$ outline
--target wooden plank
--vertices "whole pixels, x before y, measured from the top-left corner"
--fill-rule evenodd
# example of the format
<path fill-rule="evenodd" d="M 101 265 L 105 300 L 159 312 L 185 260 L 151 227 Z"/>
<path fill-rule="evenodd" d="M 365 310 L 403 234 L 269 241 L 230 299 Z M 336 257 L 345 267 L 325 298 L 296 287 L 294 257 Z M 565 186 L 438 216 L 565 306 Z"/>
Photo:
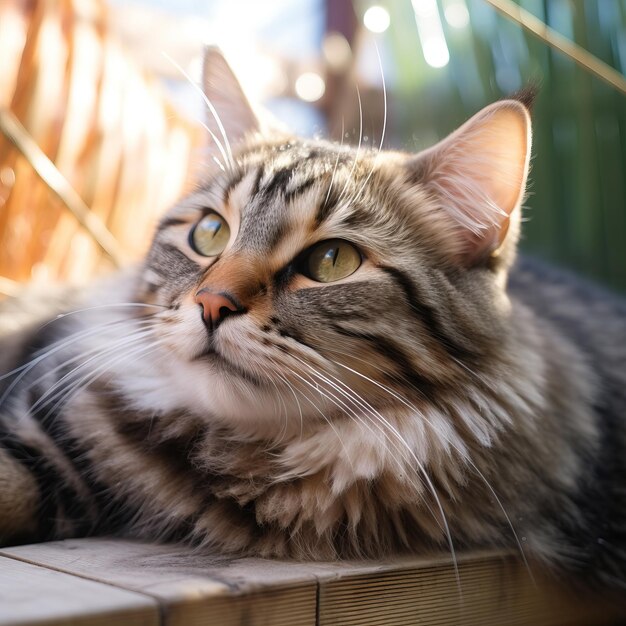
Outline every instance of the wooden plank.
<path fill-rule="evenodd" d="M 3 626 L 44 624 L 51 626 L 72 624 L 72 626 L 105 626 L 109 625 L 138 626 L 159 626 L 158 602 L 146 596 L 26 563 L 12 558 L 0 557 L 0 622 Z"/>
<path fill-rule="evenodd" d="M 485 551 L 459 555 L 460 592 L 449 555 L 410 556 L 386 561 L 311 563 L 258 559 L 235 559 L 174 545 L 157 545 L 125 540 L 97 538 L 0 549 L 1 554 L 154 597 L 161 604 L 165 626 L 314 626 L 339 626 L 374 625 L 405 626 L 414 624 L 469 625 L 530 624 L 537 626 L 579 625 L 590 626 L 615 623 L 618 616 L 626 619 L 626 608 L 580 594 L 574 597 L 551 580 L 539 576 L 541 567 L 533 568 L 537 583 L 515 556 L 507 552 Z"/>
<path fill-rule="evenodd" d="M 89 538 L 60 541 L 4 548 L 0 548 L 0 555 L 6 555 L 136 591 L 156 594 L 166 599 L 177 597 L 188 592 L 194 595 L 214 595 L 222 593 L 246 593 L 269 587 L 315 583 L 319 580 L 331 580 L 344 577 L 438 566 L 453 568 L 449 554 L 437 553 L 420 556 L 408 556 L 379 561 L 300 562 L 285 560 L 226 557 L 211 551 L 194 549 L 174 544 L 156 544 L 116 538 Z M 508 552 L 485 550 L 457 555 L 460 562 L 491 559 L 513 558 Z"/>
<path fill-rule="evenodd" d="M 304 583 L 315 583 L 317 572 L 323 572 L 336 564 L 302 564 L 294 562 L 244 558 L 238 559 L 226 557 L 207 551 L 201 551 L 174 544 L 154 544 L 130 540 L 103 538 L 75 539 L 7 548 L 0 548 L 0 555 L 8 555 L 27 561 L 133 590 L 152 594 L 168 600 L 177 598 L 182 595 L 199 596 L 212 596 L 227 593 L 246 593 L 270 586 L 293 585 Z"/>
<path fill-rule="evenodd" d="M 259 559 L 230 559 L 174 545 L 155 545 L 139 542 L 108 539 L 66 540 L 65 541 L 3 549 L 0 553 L 8 556 L 130 590 L 151 595 L 162 605 L 166 626 L 210 626 L 214 624 L 221 626 L 271 626 L 315 626 L 317 585 L 315 575 L 295 563 L 285 563 Z"/>

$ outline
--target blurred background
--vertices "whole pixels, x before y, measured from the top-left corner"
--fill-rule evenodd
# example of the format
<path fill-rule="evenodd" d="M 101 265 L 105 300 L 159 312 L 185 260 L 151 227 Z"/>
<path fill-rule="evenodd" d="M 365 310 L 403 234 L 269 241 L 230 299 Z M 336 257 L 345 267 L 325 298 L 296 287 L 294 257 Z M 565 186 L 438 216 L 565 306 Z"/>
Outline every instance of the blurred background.
<path fill-rule="evenodd" d="M 480 108 L 531 83 L 541 85 L 534 113 L 534 154 L 522 249 L 572 268 L 618 290 L 626 291 L 626 96 L 496 10 L 488 0 L 134 0 L 3 0 L 0 4 L 0 107 L 14 114 L 3 122 L 0 134 L 0 293 L 13 294 L 20 282 L 82 281 L 117 264 L 141 257 L 159 215 L 192 185 L 203 157 L 203 104 L 193 83 L 199 79 L 202 48 L 207 42 L 221 46 L 249 94 L 297 132 L 352 143 L 417 151 L 442 138 Z M 521 0 L 511 1 L 621 73 L 626 72 L 626 0 Z"/>

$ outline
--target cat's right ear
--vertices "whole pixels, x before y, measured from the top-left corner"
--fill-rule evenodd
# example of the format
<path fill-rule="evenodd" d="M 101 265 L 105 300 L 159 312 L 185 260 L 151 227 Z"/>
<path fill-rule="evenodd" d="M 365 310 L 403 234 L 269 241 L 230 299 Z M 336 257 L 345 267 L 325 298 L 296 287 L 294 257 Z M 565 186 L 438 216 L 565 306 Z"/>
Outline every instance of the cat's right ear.
<path fill-rule="evenodd" d="M 218 47 L 208 46 L 205 51 L 202 76 L 202 84 L 207 109 L 206 126 L 210 136 L 211 144 L 211 150 L 218 153 L 235 151 L 237 146 L 245 141 L 247 137 L 261 130 L 260 122 L 235 75 Z"/>
<path fill-rule="evenodd" d="M 516 100 L 502 100 L 483 109 L 445 139 L 409 160 L 408 167 L 409 181 L 418 182 L 431 201 L 428 216 L 445 239 L 447 254 L 467 267 L 480 264 L 495 256 L 511 261 L 519 233 L 521 206 L 524 198 L 531 150 L 531 120 L 526 103 Z"/>

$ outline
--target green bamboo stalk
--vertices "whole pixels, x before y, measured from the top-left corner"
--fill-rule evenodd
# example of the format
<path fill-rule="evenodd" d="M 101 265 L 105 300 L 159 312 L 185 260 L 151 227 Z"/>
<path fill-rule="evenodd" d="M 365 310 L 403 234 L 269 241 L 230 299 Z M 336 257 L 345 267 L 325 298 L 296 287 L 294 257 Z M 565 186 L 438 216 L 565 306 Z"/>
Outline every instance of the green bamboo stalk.
<path fill-rule="evenodd" d="M 582 47 L 564 37 L 529 12 L 517 5 L 511 0 L 484 0 L 497 10 L 514 21 L 550 46 L 560 51 L 582 67 L 613 87 L 626 96 L 626 78 L 614 69 L 590 53 Z"/>

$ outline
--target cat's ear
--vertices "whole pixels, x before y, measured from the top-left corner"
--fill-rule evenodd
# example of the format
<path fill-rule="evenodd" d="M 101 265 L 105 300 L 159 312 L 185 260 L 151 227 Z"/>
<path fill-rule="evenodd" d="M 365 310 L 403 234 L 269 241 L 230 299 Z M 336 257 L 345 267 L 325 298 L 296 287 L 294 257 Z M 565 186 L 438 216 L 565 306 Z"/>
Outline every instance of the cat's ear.
<path fill-rule="evenodd" d="M 531 123 L 528 109 L 518 100 L 504 100 L 486 107 L 444 140 L 413 158 L 409 164 L 411 179 L 419 182 L 436 205 L 434 212 L 443 229 L 449 233 L 450 252 L 466 266 L 475 265 L 502 251 L 505 242 L 513 247 L 518 237 L 521 207 L 524 198 L 531 150 Z"/>
<path fill-rule="evenodd" d="M 202 76 L 202 85 L 207 106 L 206 125 L 211 138 L 212 146 L 226 152 L 232 151 L 250 135 L 260 131 L 260 122 L 235 75 L 219 49 L 210 45 L 205 51 Z"/>

